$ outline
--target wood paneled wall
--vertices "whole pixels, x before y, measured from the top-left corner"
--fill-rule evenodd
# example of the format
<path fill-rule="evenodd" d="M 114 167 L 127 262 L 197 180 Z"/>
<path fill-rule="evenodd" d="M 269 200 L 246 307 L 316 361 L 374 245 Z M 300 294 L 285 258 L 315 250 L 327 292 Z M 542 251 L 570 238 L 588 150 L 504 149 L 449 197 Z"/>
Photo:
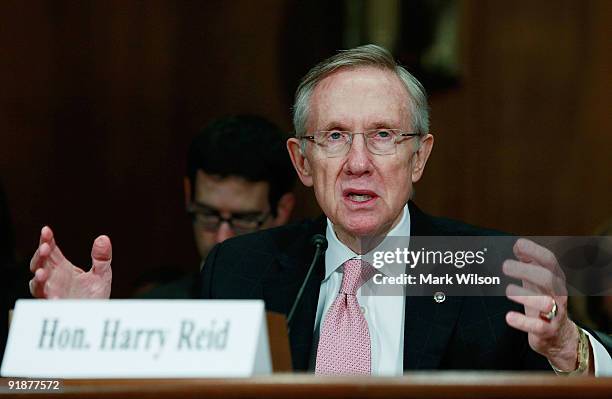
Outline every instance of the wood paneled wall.
<path fill-rule="evenodd" d="M 464 70 L 463 87 L 446 93 L 434 94 L 431 100 L 433 130 L 438 139 L 426 175 L 420 188 L 420 199 L 436 212 L 521 234 L 591 234 L 604 220 L 612 217 L 612 121 L 610 110 L 612 103 L 612 53 L 610 49 L 611 25 L 606 22 L 612 14 L 612 3 L 605 1 L 517 1 L 513 2 L 472 0 L 463 3 L 462 49 Z"/>

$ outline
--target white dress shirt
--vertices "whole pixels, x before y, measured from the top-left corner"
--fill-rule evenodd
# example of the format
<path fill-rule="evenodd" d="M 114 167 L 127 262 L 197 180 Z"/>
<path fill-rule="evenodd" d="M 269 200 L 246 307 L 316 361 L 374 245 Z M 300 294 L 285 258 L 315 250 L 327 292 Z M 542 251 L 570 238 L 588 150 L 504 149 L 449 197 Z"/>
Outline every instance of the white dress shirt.
<path fill-rule="evenodd" d="M 403 371 L 405 299 L 405 295 L 362 295 L 360 288 L 357 293 L 357 298 L 369 327 L 371 343 L 371 370 L 373 375 L 393 376 L 402 375 Z M 328 242 L 328 247 L 325 253 L 325 276 L 321 283 L 314 328 L 313 350 L 311 352 L 310 369 L 314 371 L 316 358 L 316 351 L 320 334 L 320 327 L 328 310 L 336 298 L 341 286 L 343 274 L 342 265 L 348 260 L 361 257 L 346 246 L 337 238 L 331 221 L 327 219 L 326 237 Z M 602 344 L 585 331 L 590 341 L 593 352 L 596 376 L 612 376 L 612 359 Z M 410 215 L 406 204 L 400 222 L 386 235 L 401 237 L 410 237 Z M 397 271 L 385 270 L 384 266 L 377 271 L 387 275 L 395 275 Z"/>
<path fill-rule="evenodd" d="M 594 372 L 595 376 L 607 377 L 612 376 L 612 359 L 610 355 L 602 344 L 598 340 L 594 339 L 590 333 L 585 330 L 585 334 L 587 335 L 593 351 Z"/>

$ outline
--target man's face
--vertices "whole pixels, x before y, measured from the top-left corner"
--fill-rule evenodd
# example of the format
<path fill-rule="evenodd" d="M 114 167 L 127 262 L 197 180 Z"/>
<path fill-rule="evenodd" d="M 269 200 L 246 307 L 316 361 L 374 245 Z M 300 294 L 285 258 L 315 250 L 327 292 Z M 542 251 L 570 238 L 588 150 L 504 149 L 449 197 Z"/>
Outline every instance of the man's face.
<path fill-rule="evenodd" d="M 251 182 L 239 177 L 231 177 L 221 178 L 217 176 L 207 174 L 199 169 L 196 176 L 193 208 L 203 215 L 209 215 L 217 213 L 224 218 L 241 217 L 256 219 L 265 219 L 260 228 L 272 227 L 276 221 L 271 214 L 268 198 L 269 182 Z M 213 231 L 199 223 L 196 218 L 193 224 L 194 237 L 201 256 L 204 260 L 214 245 L 240 233 L 236 231 L 226 222 L 222 222 L 217 230 Z"/>
<path fill-rule="evenodd" d="M 406 139 L 398 143 L 395 155 L 374 155 L 366 148 L 363 135 L 355 135 L 349 152 L 345 156 L 330 158 L 325 156 L 317 145 L 311 142 L 306 144 L 305 159 L 299 152 L 299 140 L 289 139 L 288 147 L 303 184 L 313 185 L 317 200 L 323 211 L 334 224 L 339 239 L 348 245 L 360 237 L 385 234 L 400 220 L 402 209 L 412 194 L 412 186 L 420 177 L 433 140 L 429 134 L 423 141 L 424 147 L 415 155 L 418 138 Z M 342 130 L 356 132 L 379 128 L 400 129 L 404 132 L 412 132 L 411 117 L 408 107 L 408 93 L 399 78 L 391 72 L 369 67 L 339 70 L 327 77 L 318 84 L 312 94 L 307 129 L 309 133 L 327 130 Z"/>

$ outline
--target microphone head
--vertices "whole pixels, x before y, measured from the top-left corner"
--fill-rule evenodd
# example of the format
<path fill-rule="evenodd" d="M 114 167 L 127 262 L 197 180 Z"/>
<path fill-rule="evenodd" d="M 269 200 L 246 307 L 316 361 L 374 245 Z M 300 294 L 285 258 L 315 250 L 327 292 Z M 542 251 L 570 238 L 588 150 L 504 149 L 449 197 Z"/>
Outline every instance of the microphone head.
<path fill-rule="evenodd" d="M 328 244 L 327 240 L 325 236 L 321 234 L 317 234 L 313 235 L 310 241 L 313 246 L 318 247 L 322 250 L 326 250 L 328 245 Z"/>

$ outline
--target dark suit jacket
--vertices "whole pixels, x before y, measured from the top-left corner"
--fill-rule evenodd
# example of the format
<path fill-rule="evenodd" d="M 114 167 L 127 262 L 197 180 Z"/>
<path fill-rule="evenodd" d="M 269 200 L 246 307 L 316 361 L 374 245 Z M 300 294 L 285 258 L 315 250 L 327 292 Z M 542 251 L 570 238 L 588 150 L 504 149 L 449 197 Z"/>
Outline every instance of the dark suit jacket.
<path fill-rule="evenodd" d="M 522 311 L 522 307 L 502 297 L 449 297 L 441 304 L 436 303 L 431 296 L 408 296 L 406 300 L 404 338 L 404 370 L 427 369 L 479 369 L 502 370 L 534 369 L 551 370 L 546 359 L 530 349 L 526 334 L 507 326 L 504 315 L 511 309 Z M 309 240 L 315 234 L 325 234 L 326 219 L 322 217 L 314 221 L 280 227 L 230 239 L 215 247 L 209 255 L 202 272 L 202 297 L 206 299 L 264 299 L 267 310 L 288 314 L 315 252 Z M 320 287 L 324 274 L 324 256 L 322 256 L 306 286 L 303 298 L 297 309 L 291 326 L 290 341 L 293 365 L 295 370 L 308 370 L 313 344 L 313 331 Z M 458 235 L 475 236 L 501 234 L 495 231 L 482 229 L 459 222 L 427 215 L 410 202 L 411 236 Z"/>

